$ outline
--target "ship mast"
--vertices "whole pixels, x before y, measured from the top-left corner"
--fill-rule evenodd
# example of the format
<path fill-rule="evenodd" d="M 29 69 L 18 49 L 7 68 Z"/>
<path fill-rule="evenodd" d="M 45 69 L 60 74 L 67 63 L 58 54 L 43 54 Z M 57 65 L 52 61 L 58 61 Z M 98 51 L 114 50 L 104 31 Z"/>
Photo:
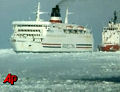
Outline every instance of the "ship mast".
<path fill-rule="evenodd" d="M 40 16 L 42 14 L 47 13 L 45 12 L 41 12 L 40 9 L 40 2 L 38 2 L 38 6 L 36 14 L 36 21 L 41 21 Z"/>
<path fill-rule="evenodd" d="M 68 11 L 68 7 L 67 6 L 66 13 L 65 20 L 65 24 L 68 24 L 68 15 L 73 13 Z"/>
<path fill-rule="evenodd" d="M 117 13 L 118 12 L 114 11 L 114 18 L 113 21 L 115 25 L 117 21 Z"/>
<path fill-rule="evenodd" d="M 68 24 L 68 8 L 67 6 L 66 12 L 65 23 L 66 24 Z"/>

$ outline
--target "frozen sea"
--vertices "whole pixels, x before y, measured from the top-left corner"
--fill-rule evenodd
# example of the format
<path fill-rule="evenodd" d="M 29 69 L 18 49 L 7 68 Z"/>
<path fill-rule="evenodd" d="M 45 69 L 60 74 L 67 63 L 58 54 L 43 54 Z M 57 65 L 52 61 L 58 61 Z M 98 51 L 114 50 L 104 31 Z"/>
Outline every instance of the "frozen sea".
<path fill-rule="evenodd" d="M 20 53 L 16 53 L 11 49 L 0 49 L 0 92 L 120 92 L 120 52 L 98 52 L 72 53 Z M 18 80 L 14 85 L 8 84 L 10 83 L 3 84 L 3 80 L 4 80 L 8 73 L 10 73 L 18 76 Z"/>

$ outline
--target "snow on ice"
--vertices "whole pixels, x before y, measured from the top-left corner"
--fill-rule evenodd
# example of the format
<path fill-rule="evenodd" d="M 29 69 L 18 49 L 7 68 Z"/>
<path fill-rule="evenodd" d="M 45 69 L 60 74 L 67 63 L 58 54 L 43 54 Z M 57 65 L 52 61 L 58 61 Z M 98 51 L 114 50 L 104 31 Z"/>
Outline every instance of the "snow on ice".
<path fill-rule="evenodd" d="M 16 53 L 11 49 L 1 49 L 0 52 L 0 91 L 3 92 L 116 92 L 120 91 L 120 52 L 95 52 L 75 53 Z M 18 76 L 18 81 L 14 83 L 16 84 L 12 87 L 9 83 L 3 84 L 3 80 L 4 80 L 8 73 L 14 74 Z"/>

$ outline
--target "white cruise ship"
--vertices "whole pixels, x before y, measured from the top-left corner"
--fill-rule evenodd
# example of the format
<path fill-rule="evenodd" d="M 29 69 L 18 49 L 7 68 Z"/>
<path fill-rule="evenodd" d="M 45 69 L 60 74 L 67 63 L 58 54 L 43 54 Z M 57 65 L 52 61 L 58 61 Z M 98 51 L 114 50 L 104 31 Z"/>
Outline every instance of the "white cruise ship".
<path fill-rule="evenodd" d="M 68 24 L 68 15 L 69 13 L 67 8 L 66 10 L 66 14 L 64 23 L 63 23 L 61 18 L 60 9 L 58 5 L 56 5 L 56 7 L 52 9 L 51 15 L 51 19 L 49 21 L 45 21 L 41 19 L 40 20 L 40 15 L 44 13 L 40 11 L 40 3 L 38 3 L 38 8 L 36 14 L 36 20 L 34 21 L 13 21 L 12 26 L 13 24 L 13 29 L 14 31 L 11 37 L 11 40 L 12 46 L 15 52 L 81 52 L 88 51 L 88 52 L 93 50 L 93 37 L 91 32 L 89 29 L 79 25 L 73 24 Z"/>

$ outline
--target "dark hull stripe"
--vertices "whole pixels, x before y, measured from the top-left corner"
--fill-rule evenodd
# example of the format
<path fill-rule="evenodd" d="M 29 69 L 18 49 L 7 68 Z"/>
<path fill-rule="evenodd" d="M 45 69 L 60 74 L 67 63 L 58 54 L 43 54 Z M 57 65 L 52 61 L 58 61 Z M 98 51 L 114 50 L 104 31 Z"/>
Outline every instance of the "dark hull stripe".
<path fill-rule="evenodd" d="M 60 48 L 62 47 L 54 46 L 42 46 L 45 48 Z M 91 47 L 75 47 L 78 48 L 93 48 Z"/>
<path fill-rule="evenodd" d="M 91 47 L 75 47 L 78 48 L 93 48 Z"/>
<path fill-rule="evenodd" d="M 92 44 L 76 44 L 76 46 L 92 46 Z"/>
<path fill-rule="evenodd" d="M 62 45 L 60 44 L 53 44 L 45 43 L 41 43 L 44 45 Z"/>
<path fill-rule="evenodd" d="M 62 47 L 54 46 L 42 46 L 45 48 L 60 48 Z"/>

